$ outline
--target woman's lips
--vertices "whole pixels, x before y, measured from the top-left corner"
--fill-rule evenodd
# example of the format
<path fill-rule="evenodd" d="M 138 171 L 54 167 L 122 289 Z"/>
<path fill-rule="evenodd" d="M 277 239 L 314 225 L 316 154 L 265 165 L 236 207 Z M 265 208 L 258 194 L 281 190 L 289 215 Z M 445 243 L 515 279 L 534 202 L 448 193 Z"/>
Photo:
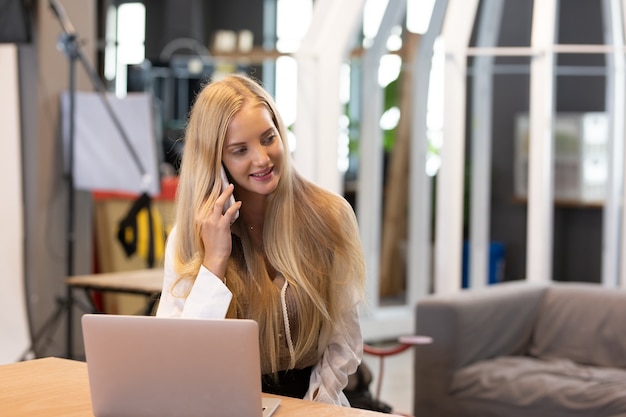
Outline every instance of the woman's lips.
<path fill-rule="evenodd" d="M 263 181 L 269 179 L 271 176 L 273 172 L 273 168 L 268 168 L 270 169 L 260 172 L 251 174 L 250 176 L 254 179 L 259 181 Z"/>

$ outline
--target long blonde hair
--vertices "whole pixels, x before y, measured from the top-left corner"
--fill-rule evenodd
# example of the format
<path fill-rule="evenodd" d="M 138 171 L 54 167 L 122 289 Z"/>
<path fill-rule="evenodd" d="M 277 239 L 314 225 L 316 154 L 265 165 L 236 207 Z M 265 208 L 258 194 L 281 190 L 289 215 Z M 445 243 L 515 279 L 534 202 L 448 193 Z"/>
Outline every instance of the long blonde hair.
<path fill-rule="evenodd" d="M 276 374 L 278 367 L 279 335 L 282 317 L 279 299 L 280 288 L 273 284 L 266 267 L 266 261 L 286 279 L 296 300 L 298 318 L 297 333 L 293 335 L 295 356 L 291 358 L 290 368 L 313 350 L 317 350 L 320 332 L 324 325 L 332 325 L 352 300 L 338 299 L 338 285 L 362 295 L 365 269 L 354 211 L 344 199 L 323 189 L 304 179 L 293 168 L 290 157 L 287 153 L 281 165 L 280 180 L 276 190 L 268 199 L 265 215 L 263 239 L 264 255 L 253 245 L 245 227 L 236 222 L 232 230 L 240 236 L 247 271 L 241 271 L 231 255 L 226 272 L 226 282 L 233 296 L 228 316 L 253 318 L 259 323 L 262 358 L 269 363 L 269 368 Z M 259 84 L 245 76 L 233 75 L 205 86 L 199 94 L 192 109 L 185 134 L 185 142 L 177 195 L 176 216 L 177 233 L 174 267 L 181 281 L 194 281 L 205 253 L 195 219 L 205 201 L 217 199 L 220 193 L 219 174 L 223 148 L 227 129 L 234 115 L 247 103 L 262 103 L 268 108 L 283 143 L 283 149 L 288 149 L 286 128 L 271 97 Z"/>

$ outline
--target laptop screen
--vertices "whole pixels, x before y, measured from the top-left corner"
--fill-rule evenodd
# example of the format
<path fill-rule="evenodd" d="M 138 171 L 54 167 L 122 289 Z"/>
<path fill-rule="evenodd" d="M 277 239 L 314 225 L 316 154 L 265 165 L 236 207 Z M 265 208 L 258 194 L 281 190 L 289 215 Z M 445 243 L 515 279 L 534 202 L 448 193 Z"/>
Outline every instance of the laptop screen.
<path fill-rule="evenodd" d="M 239 417 L 244 416 L 259 417 L 263 416 L 262 407 L 258 326 L 254 320 L 162 318 L 151 316 L 138 316 L 87 314 L 81 318 L 94 416 L 122 416 L 147 417 L 169 415 L 202 416 L 211 415 Z M 278 404 L 267 405 L 268 413 L 273 413 Z"/>

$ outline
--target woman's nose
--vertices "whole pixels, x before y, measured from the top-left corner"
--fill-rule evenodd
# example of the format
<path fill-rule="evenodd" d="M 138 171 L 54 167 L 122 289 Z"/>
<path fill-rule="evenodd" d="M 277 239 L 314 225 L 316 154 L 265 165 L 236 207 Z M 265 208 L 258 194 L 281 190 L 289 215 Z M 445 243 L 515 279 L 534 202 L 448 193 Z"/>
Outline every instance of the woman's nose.
<path fill-rule="evenodd" d="M 254 154 L 254 161 L 256 164 L 263 165 L 270 161 L 270 158 L 266 150 L 261 146 L 258 146 Z"/>

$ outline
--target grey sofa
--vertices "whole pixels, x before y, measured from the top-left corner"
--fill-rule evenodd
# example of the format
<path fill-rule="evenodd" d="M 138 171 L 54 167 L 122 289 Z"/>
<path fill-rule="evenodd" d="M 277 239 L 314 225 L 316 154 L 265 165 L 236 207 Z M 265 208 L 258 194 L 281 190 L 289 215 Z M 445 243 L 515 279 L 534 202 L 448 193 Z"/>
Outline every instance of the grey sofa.
<path fill-rule="evenodd" d="M 532 284 L 524 280 L 493 285 L 480 290 L 464 290 L 450 295 L 432 295 L 421 300 L 416 308 L 417 333 L 434 337 L 434 344 L 415 346 L 414 400 L 416 416 L 433 417 L 439 416 L 506 417 L 526 416 L 565 417 L 585 416 L 608 417 L 626 416 L 626 291 L 606 288 L 598 284 L 570 283 Z"/>

